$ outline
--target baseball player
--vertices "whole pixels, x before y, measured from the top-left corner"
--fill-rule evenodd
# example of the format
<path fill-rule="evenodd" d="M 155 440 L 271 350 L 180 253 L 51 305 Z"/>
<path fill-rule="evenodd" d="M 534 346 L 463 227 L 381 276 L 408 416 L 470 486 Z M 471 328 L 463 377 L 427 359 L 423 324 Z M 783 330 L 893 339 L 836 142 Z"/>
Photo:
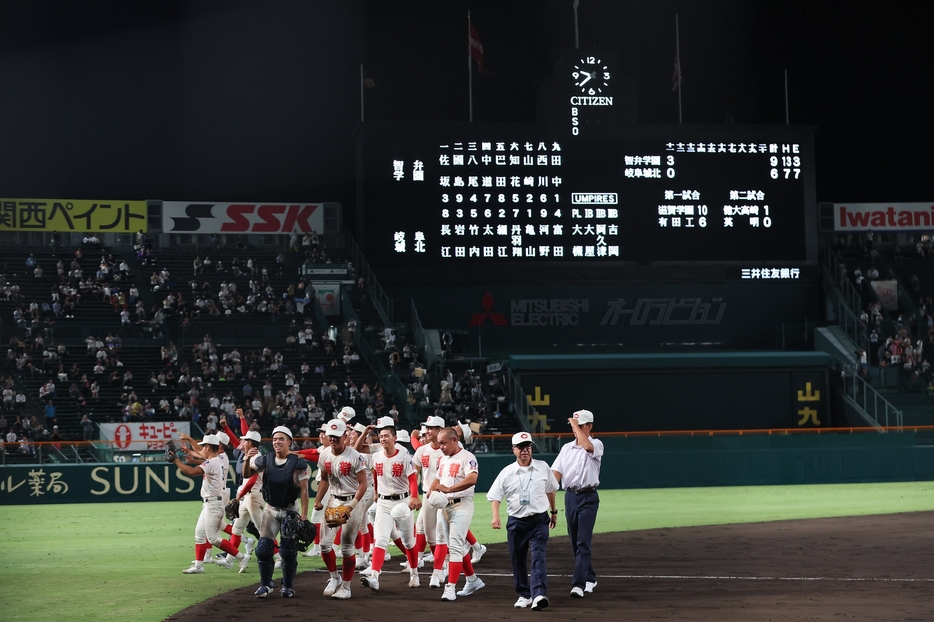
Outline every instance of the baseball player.
<path fill-rule="evenodd" d="M 252 447 L 258 448 L 261 442 L 261 438 L 258 432 L 249 430 L 249 425 L 243 415 L 243 410 L 238 408 L 236 412 L 240 422 L 240 436 L 237 447 L 233 450 L 236 461 L 235 469 L 236 483 L 238 487 L 236 499 L 240 500 L 238 518 L 231 523 L 224 527 L 223 531 L 229 534 L 231 544 L 237 548 L 243 540 L 246 555 L 251 555 L 256 540 L 249 537 L 243 539 L 243 533 L 252 523 L 254 527 L 252 533 L 256 533 L 258 539 L 258 528 L 262 515 L 263 508 L 261 494 L 262 482 L 260 474 L 255 474 L 248 480 L 243 480 L 242 471 L 246 453 Z M 222 430 L 230 440 L 237 440 L 237 436 L 229 426 L 226 417 L 222 415 L 219 422 Z M 226 560 L 229 565 L 232 561 L 228 555 Z M 259 487 L 254 489 L 258 481 Z"/>
<path fill-rule="evenodd" d="M 241 483 L 238 489 L 236 498 L 240 501 L 239 505 L 238 516 L 231 525 L 230 536 L 230 541 L 233 546 L 239 547 L 244 531 L 251 522 L 260 527 L 264 510 L 261 491 L 263 487 L 263 475 L 260 471 Z M 253 431 L 249 431 L 244 434 L 238 447 L 238 452 L 243 457 L 253 448 L 259 448 L 261 441 L 260 433 Z M 248 537 L 244 540 L 246 555 L 251 555 L 255 541 Z M 242 566 L 240 573 L 246 572 L 246 568 Z M 241 473 L 243 464 L 240 463 Z M 231 561 L 228 555 L 228 563 Z"/>
<path fill-rule="evenodd" d="M 308 549 L 304 554 L 307 557 L 317 557 L 321 555 L 320 542 L 321 534 L 323 530 L 322 526 L 324 519 L 324 511 L 314 509 L 312 515 L 311 522 L 315 525 L 316 533 L 314 546 Z M 323 425 L 318 428 L 319 436 L 319 444 L 321 447 L 317 449 L 317 453 L 314 459 L 314 464 L 317 464 L 320 457 L 320 450 L 329 444 L 328 438 L 325 433 L 327 425 Z M 315 475 L 316 488 L 320 488 L 321 472 L 319 469 Z M 329 494 L 322 499 L 323 504 L 326 506 L 330 500 Z M 300 450 L 299 454 L 306 452 L 310 452 L 310 450 Z"/>
<path fill-rule="evenodd" d="M 379 590 L 379 579 L 394 526 L 398 530 L 400 537 L 395 543 L 407 555 L 410 578 L 408 584 L 410 588 L 417 588 L 420 584 L 417 569 L 417 558 L 414 550 L 415 538 L 412 511 L 422 507 L 418 494 L 417 475 L 410 453 L 397 443 L 397 433 L 391 416 L 378 419 L 375 426 L 367 426 L 367 435 L 372 428 L 378 429 L 379 451 L 374 451 L 371 446 L 359 443 L 360 450 L 371 455 L 378 499 L 374 527 L 374 543 L 372 565 L 369 573 L 362 577 L 362 584 L 373 590 Z"/>
<path fill-rule="evenodd" d="M 328 507 L 349 507 L 350 511 L 343 516 L 344 522 L 341 531 L 342 572 L 338 575 L 336 567 L 336 555 L 333 550 L 334 531 L 337 527 L 325 523 L 320 543 L 323 560 L 330 574 L 329 583 L 322 594 L 338 599 L 348 599 L 352 596 L 350 584 L 356 567 L 354 540 L 364 516 L 360 503 L 367 490 L 365 458 L 352 447 L 347 446 L 346 424 L 341 419 L 334 419 L 325 424 L 329 445 L 320 451 L 319 466 L 322 476 L 314 506 L 315 510 L 324 509 L 323 499 L 329 491 L 331 496 Z"/>
<path fill-rule="evenodd" d="M 437 476 L 430 486 L 431 496 L 439 498 L 438 493 L 443 494 L 448 501 L 441 513 L 440 523 L 448 544 L 449 558 L 448 581 L 445 586 L 441 600 L 450 601 L 456 600 L 456 596 L 469 596 L 486 585 L 475 573 L 471 561 L 466 536 L 474 511 L 473 495 L 478 476 L 478 464 L 475 456 L 460 445 L 457 434 L 452 428 L 443 428 L 438 435 L 438 441 L 443 455 L 438 466 Z M 466 577 L 466 584 L 463 590 L 455 592 L 456 584 L 462 569 Z"/>
<path fill-rule="evenodd" d="M 468 530 L 466 539 L 471 548 L 470 554 L 472 563 L 477 563 L 487 551 L 487 547 L 478 542 L 471 530 Z M 455 426 L 452 426 L 458 436 L 460 447 L 465 448 L 465 443 L 469 442 L 472 435 L 472 432 L 467 424 L 459 423 Z M 412 443 L 413 447 L 417 449 L 421 443 L 415 438 Z M 444 423 L 442 417 L 432 417 L 432 419 L 436 419 Z M 417 545 L 416 549 L 421 552 L 424 548 L 419 549 Z M 440 587 L 440 582 L 437 586 L 431 585 L 433 587 Z"/>
<path fill-rule="evenodd" d="M 221 538 L 220 529 L 224 514 L 224 498 L 223 491 L 226 487 L 226 479 L 229 463 L 226 454 L 220 452 L 220 442 L 216 435 L 206 435 L 198 445 L 203 448 L 201 454 L 205 459 L 199 466 L 192 466 L 182 462 L 176 454 L 171 461 L 185 475 L 189 477 L 202 476 L 201 498 L 203 503 L 195 531 L 195 559 L 188 569 L 182 571 L 186 574 L 204 573 L 203 562 L 205 555 L 209 555 L 212 544 L 219 547 L 226 553 L 233 555 L 240 563 L 242 569 L 249 563 L 249 557 L 240 552 L 229 542 Z"/>
<path fill-rule="evenodd" d="M 273 430 L 272 439 L 274 454 L 260 455 L 257 447 L 249 448 L 243 467 L 243 476 L 250 477 L 254 473 L 264 473 L 262 493 L 266 503 L 260 523 L 260 539 L 255 550 L 260 574 L 260 586 L 253 595 L 265 598 L 273 590 L 274 550 L 274 538 L 279 534 L 283 522 L 289 518 L 288 513 L 294 510 L 296 499 L 300 499 L 300 521 L 306 521 L 308 514 L 309 497 L 307 484 L 310 477 L 310 469 L 304 460 L 289 453 L 292 437 L 290 429 L 284 426 L 278 426 Z M 283 529 L 279 542 L 279 553 L 282 560 L 282 580 L 280 594 L 284 599 L 294 597 L 294 579 L 297 566 L 297 540 L 294 533 L 287 533 Z"/>
<path fill-rule="evenodd" d="M 445 581 L 443 566 L 447 551 L 447 546 L 442 531 L 438 528 L 439 510 L 429 504 L 424 504 L 417 517 L 415 551 L 421 554 L 424 550 L 426 542 L 430 547 L 434 565 L 429 587 L 440 588 Z M 422 437 L 427 442 L 417 447 L 414 456 L 414 462 L 417 470 L 421 471 L 422 489 L 426 496 L 430 491 L 430 486 L 437 477 L 438 463 L 443 455 L 438 442 L 438 434 L 444 427 L 443 417 L 431 416 L 425 422 L 425 433 Z"/>
<path fill-rule="evenodd" d="M 370 552 L 370 545 L 372 541 L 371 522 L 369 515 L 371 508 L 374 504 L 375 494 L 375 485 L 373 475 L 373 457 L 369 450 L 368 440 L 372 429 L 358 423 L 352 427 L 348 427 L 348 443 L 362 454 L 366 462 L 367 471 L 366 472 L 367 490 L 361 502 L 364 518 L 361 522 L 359 532 L 355 538 L 356 570 L 362 570 L 367 568 L 368 562 L 367 556 Z"/>

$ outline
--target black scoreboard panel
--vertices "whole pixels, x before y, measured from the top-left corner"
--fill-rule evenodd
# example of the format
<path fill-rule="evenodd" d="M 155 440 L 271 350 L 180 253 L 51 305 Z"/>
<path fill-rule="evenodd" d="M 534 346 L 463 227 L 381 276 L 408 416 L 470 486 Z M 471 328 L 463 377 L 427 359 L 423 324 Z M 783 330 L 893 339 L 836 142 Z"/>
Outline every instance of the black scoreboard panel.
<path fill-rule="evenodd" d="M 358 171 L 358 231 L 370 263 L 392 273 L 428 274 L 449 269 L 476 278 L 507 273 L 541 278 L 578 273 L 586 266 L 609 275 L 616 268 L 630 265 L 719 266 L 723 275 L 741 277 L 768 268 L 770 278 L 799 278 L 802 267 L 816 260 L 813 139 L 810 128 L 739 126 L 636 126 L 626 134 L 611 139 L 593 140 L 554 135 L 533 125 L 475 125 L 366 127 L 360 135 Z"/>

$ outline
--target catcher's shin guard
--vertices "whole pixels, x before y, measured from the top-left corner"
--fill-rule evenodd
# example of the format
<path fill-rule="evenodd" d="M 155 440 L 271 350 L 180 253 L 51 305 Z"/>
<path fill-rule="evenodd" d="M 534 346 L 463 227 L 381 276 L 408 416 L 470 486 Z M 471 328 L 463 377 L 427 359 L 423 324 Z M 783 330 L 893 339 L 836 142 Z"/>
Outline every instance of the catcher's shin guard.
<path fill-rule="evenodd" d="M 279 552 L 282 562 L 282 586 L 288 588 L 292 588 L 297 568 L 297 550 L 295 538 L 281 538 Z"/>
<path fill-rule="evenodd" d="M 261 585 L 267 585 L 271 582 L 275 564 L 274 557 L 274 541 L 270 538 L 260 538 L 256 547 L 255 552 L 260 573 Z"/>

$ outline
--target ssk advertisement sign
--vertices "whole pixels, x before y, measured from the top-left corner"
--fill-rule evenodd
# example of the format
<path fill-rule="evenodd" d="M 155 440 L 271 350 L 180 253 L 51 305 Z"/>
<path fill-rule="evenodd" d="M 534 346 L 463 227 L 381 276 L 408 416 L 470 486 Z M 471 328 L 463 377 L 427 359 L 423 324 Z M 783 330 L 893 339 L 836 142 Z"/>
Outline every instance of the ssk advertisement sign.
<path fill-rule="evenodd" d="M 163 231 L 168 233 L 225 234 L 280 234 L 324 232 L 324 203 L 222 203 L 200 202 L 163 202 Z"/>

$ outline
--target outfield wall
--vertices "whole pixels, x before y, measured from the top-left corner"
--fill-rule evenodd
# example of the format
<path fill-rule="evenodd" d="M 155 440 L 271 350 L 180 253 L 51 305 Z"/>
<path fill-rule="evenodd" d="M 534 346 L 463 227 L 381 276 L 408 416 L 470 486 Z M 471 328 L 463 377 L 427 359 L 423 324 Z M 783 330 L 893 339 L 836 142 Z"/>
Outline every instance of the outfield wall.
<path fill-rule="evenodd" d="M 720 436 L 611 437 L 604 440 L 606 449 L 601 476 L 601 488 L 653 488 L 710 486 L 854 483 L 934 480 L 934 446 L 916 446 L 914 432 L 884 434 L 754 435 Z M 67 503 L 138 501 L 198 500 L 201 478 L 189 478 L 170 465 L 163 463 L 122 463 L 91 465 L 32 465 L 0 467 L 0 504 Z M 512 455 L 481 455 L 478 490 L 487 490 L 498 472 L 513 460 Z M 535 457 L 551 462 L 555 454 L 542 454 Z M 233 486 L 233 469 L 228 472 L 228 483 Z"/>

